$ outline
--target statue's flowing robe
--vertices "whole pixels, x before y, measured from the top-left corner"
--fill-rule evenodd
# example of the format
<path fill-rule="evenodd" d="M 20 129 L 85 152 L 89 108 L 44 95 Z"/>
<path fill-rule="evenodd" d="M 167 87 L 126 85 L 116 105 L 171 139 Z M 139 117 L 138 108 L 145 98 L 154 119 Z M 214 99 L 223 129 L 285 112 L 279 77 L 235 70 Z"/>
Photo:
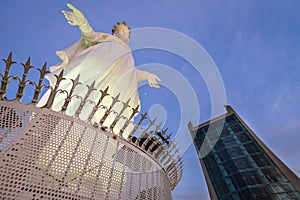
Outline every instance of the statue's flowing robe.
<path fill-rule="evenodd" d="M 95 80 L 95 88 L 98 90 L 91 93 L 89 99 L 97 103 L 100 96 L 100 90 L 104 90 L 108 85 L 109 87 L 108 92 L 110 96 L 114 97 L 120 94 L 120 102 L 125 102 L 130 99 L 130 108 L 128 108 L 124 111 L 123 116 L 128 117 L 131 115 L 132 109 L 140 104 L 138 93 L 138 82 L 137 69 L 135 68 L 134 61 L 130 48 L 128 46 L 115 36 L 110 35 L 100 40 L 94 45 L 88 47 L 85 43 L 83 38 L 71 46 L 62 51 L 58 51 L 57 55 L 61 58 L 62 62 L 54 66 L 50 67 L 50 73 L 45 76 L 50 81 L 50 86 L 54 87 L 56 82 L 56 77 L 63 69 L 64 71 L 63 75 L 67 80 L 62 81 L 60 85 L 60 89 L 69 91 L 72 85 L 71 79 L 75 79 L 79 74 L 82 85 L 75 90 L 73 94 L 75 94 L 84 98 L 88 89 L 85 85 L 91 85 Z M 60 110 L 66 99 L 66 92 L 56 95 L 52 108 L 54 110 Z M 75 114 L 80 102 L 79 99 L 72 99 L 65 114 L 71 115 Z M 91 112 L 93 107 L 93 103 L 86 103 L 85 107 L 79 116 L 81 119 L 86 120 Z M 38 107 L 45 105 L 49 97 L 51 91 L 49 89 L 38 103 Z M 101 115 L 99 110 L 93 118 L 93 122 L 99 122 L 102 114 Z M 102 105 L 108 107 L 111 102 L 107 96 Z M 121 104 L 118 103 L 115 108 L 117 112 L 121 110 Z"/>
<path fill-rule="evenodd" d="M 55 75 L 59 75 L 62 70 L 64 70 L 63 76 L 67 80 L 62 80 L 58 88 L 70 92 L 72 85 L 72 81 L 80 74 L 79 80 L 82 84 L 74 90 L 73 95 L 77 95 L 82 98 L 72 98 L 66 111 L 67 115 L 74 116 L 80 104 L 86 95 L 88 89 L 85 85 L 90 85 L 95 82 L 94 87 L 98 90 L 92 92 L 80 113 L 79 118 L 83 120 L 87 120 L 94 107 L 101 95 L 100 90 L 104 90 L 109 85 L 109 97 L 106 96 L 101 104 L 107 108 L 111 105 L 112 98 L 120 94 L 118 103 L 112 109 L 119 113 L 122 109 L 123 103 L 130 99 L 129 108 L 125 109 L 121 116 L 128 118 L 132 113 L 132 108 L 137 107 L 140 103 L 138 93 L 138 71 L 134 65 L 134 60 L 129 47 L 116 37 L 110 35 L 91 46 L 86 45 L 83 38 L 68 48 L 56 53 L 61 58 L 62 62 L 54 66 L 50 67 L 50 72 L 46 77 L 49 81 L 52 88 L 56 83 L 56 79 Z M 77 180 L 76 177 L 82 177 L 81 175 L 97 169 L 101 166 L 105 169 L 109 169 L 116 158 L 114 154 L 106 153 L 102 159 L 102 154 L 97 148 L 91 149 L 93 145 L 94 141 L 90 134 L 86 134 L 84 130 L 78 129 L 79 125 L 69 129 L 65 129 L 61 126 L 65 123 L 62 118 L 53 129 L 53 133 L 36 162 L 41 169 L 46 170 L 53 178 L 60 180 L 66 173 L 67 170 L 66 184 L 73 187 Z M 51 109 L 60 111 L 66 100 L 67 92 L 57 93 Z M 108 184 L 106 179 L 102 180 L 102 176 L 96 177 L 96 172 L 89 176 L 84 176 L 81 181 L 92 181 L 95 179 L 102 183 L 102 188 L 106 188 Z M 105 109 L 99 108 L 91 120 L 91 123 L 99 122 L 105 113 Z M 46 104 L 52 91 L 49 89 L 42 97 L 37 106 L 41 107 Z M 112 112 L 105 121 L 103 126 L 109 127 L 115 119 L 116 114 Z M 121 149 L 123 146 L 112 140 L 108 145 L 108 150 Z M 124 118 L 122 123 L 117 123 L 113 129 L 113 133 L 118 134 L 125 122 Z M 131 123 L 123 132 L 123 137 L 127 138 L 133 126 Z M 70 155 L 70 151 L 75 151 L 76 144 L 80 144 L 74 158 Z M 66 137 L 66 142 L 63 142 L 64 135 L 67 134 L 66 130 L 70 131 L 72 136 Z M 89 155 L 93 155 L 86 167 L 86 163 L 81 161 L 87 160 Z M 121 172 L 114 171 L 114 177 L 122 176 Z M 68 162 L 72 163 L 68 169 L 66 164 L 60 164 Z M 122 163 L 116 162 L 115 167 L 118 165 L 121 168 Z M 104 144 L 103 141 L 98 141 L 97 144 Z M 58 155 L 56 150 L 60 149 Z M 55 159 L 51 161 L 53 155 Z M 101 139 L 102 137 L 97 138 L 97 140 Z M 104 161 L 104 163 L 99 162 Z"/>

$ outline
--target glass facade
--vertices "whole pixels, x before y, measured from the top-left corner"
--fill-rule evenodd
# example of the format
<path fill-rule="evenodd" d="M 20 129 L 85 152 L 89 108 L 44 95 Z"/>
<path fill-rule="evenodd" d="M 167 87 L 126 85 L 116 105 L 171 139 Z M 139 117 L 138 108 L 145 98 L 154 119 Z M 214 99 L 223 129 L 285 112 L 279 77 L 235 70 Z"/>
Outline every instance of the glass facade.
<path fill-rule="evenodd" d="M 226 117 L 224 125 L 220 136 L 217 142 L 214 146 L 209 140 L 218 135 L 212 131 L 207 138 L 208 145 L 212 145 L 213 147 L 211 152 L 202 159 L 218 199 L 222 200 L 233 199 L 265 199 L 300 199 L 300 194 L 270 158 L 235 115 L 235 113 Z M 195 136 L 194 143 L 198 152 L 205 138 L 208 127 L 208 125 L 200 128 L 193 133 Z M 220 123 L 218 121 L 213 123 Z"/>

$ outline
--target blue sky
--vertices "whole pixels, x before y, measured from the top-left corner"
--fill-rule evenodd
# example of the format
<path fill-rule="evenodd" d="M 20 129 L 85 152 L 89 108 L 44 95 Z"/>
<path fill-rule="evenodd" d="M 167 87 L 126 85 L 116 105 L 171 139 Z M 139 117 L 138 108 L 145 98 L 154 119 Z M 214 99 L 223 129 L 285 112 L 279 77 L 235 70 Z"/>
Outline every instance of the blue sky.
<path fill-rule="evenodd" d="M 60 10 L 67 8 L 65 3 L 69 2 L 80 8 L 96 31 L 110 32 L 113 25 L 119 21 L 126 21 L 132 28 L 153 27 L 162 27 L 178 31 L 192 38 L 203 46 L 216 64 L 222 77 L 226 91 L 227 101 L 243 118 L 263 141 L 299 176 L 300 172 L 300 152 L 299 148 L 300 134 L 300 55 L 300 20 L 300 1 L 245 1 L 231 0 L 227 1 L 177 0 L 104 1 L 80 0 L 61 1 L 31 0 L 22 1 L 12 0 L 2 0 L 0 8 L 0 57 L 5 59 L 11 50 L 17 62 L 25 62 L 29 55 L 34 66 L 42 66 L 46 61 L 50 66 L 60 61 L 55 55 L 55 51 L 65 48 L 80 38 L 79 30 L 68 25 Z M 201 112 L 200 121 L 204 122 L 210 118 L 210 100 L 206 85 L 201 77 L 187 61 L 173 54 L 162 51 L 148 49 L 134 52 L 136 65 L 141 65 L 147 63 L 158 63 L 170 66 L 186 77 L 192 86 L 197 96 Z M 185 165 L 185 173 L 181 182 L 173 192 L 173 199 L 209 199 L 203 174 L 193 145 L 184 153 Z M 172 132 L 176 132 L 180 118 L 180 111 L 177 107 L 181 103 L 176 100 L 176 96 L 165 87 L 157 90 L 144 86 L 140 90 L 142 104 L 145 111 L 154 104 L 161 104 L 165 109 L 167 114 L 166 125 Z M 190 137 L 188 132 L 185 137 Z"/>

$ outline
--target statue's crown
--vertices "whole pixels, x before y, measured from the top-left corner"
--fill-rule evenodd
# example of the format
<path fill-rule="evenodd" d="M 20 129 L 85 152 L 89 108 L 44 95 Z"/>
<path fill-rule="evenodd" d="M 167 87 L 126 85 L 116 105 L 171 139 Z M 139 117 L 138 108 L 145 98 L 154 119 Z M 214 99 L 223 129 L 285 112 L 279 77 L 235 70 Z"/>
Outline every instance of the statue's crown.
<path fill-rule="evenodd" d="M 114 34 L 116 31 L 119 25 L 120 27 L 121 23 L 119 22 L 118 21 L 117 25 L 114 26 L 112 30 L 112 34 Z M 125 25 L 127 27 L 129 27 L 128 28 L 130 32 L 130 27 L 128 26 L 127 25 L 127 23 L 126 22 L 122 22 L 122 25 Z"/>

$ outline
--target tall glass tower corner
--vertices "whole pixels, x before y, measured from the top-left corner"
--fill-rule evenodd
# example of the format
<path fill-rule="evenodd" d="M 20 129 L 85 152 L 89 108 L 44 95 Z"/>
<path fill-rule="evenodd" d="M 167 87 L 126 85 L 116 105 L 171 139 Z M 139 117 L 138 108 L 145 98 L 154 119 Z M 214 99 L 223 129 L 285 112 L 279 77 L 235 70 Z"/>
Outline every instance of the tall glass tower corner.
<path fill-rule="evenodd" d="M 190 122 L 189 125 L 190 133 L 193 138 L 195 147 L 198 153 L 200 162 L 204 173 L 211 199 L 218 199 L 222 200 L 233 199 L 244 199 L 248 200 L 255 199 L 300 199 L 300 182 L 299 177 L 284 164 L 257 136 L 247 125 L 241 118 L 230 106 L 226 106 L 227 113 L 223 115 L 197 126 L 193 126 Z M 224 125 L 219 129 L 209 128 L 219 123 Z M 211 148 L 211 150 L 207 155 L 203 155 L 203 149 Z"/>

